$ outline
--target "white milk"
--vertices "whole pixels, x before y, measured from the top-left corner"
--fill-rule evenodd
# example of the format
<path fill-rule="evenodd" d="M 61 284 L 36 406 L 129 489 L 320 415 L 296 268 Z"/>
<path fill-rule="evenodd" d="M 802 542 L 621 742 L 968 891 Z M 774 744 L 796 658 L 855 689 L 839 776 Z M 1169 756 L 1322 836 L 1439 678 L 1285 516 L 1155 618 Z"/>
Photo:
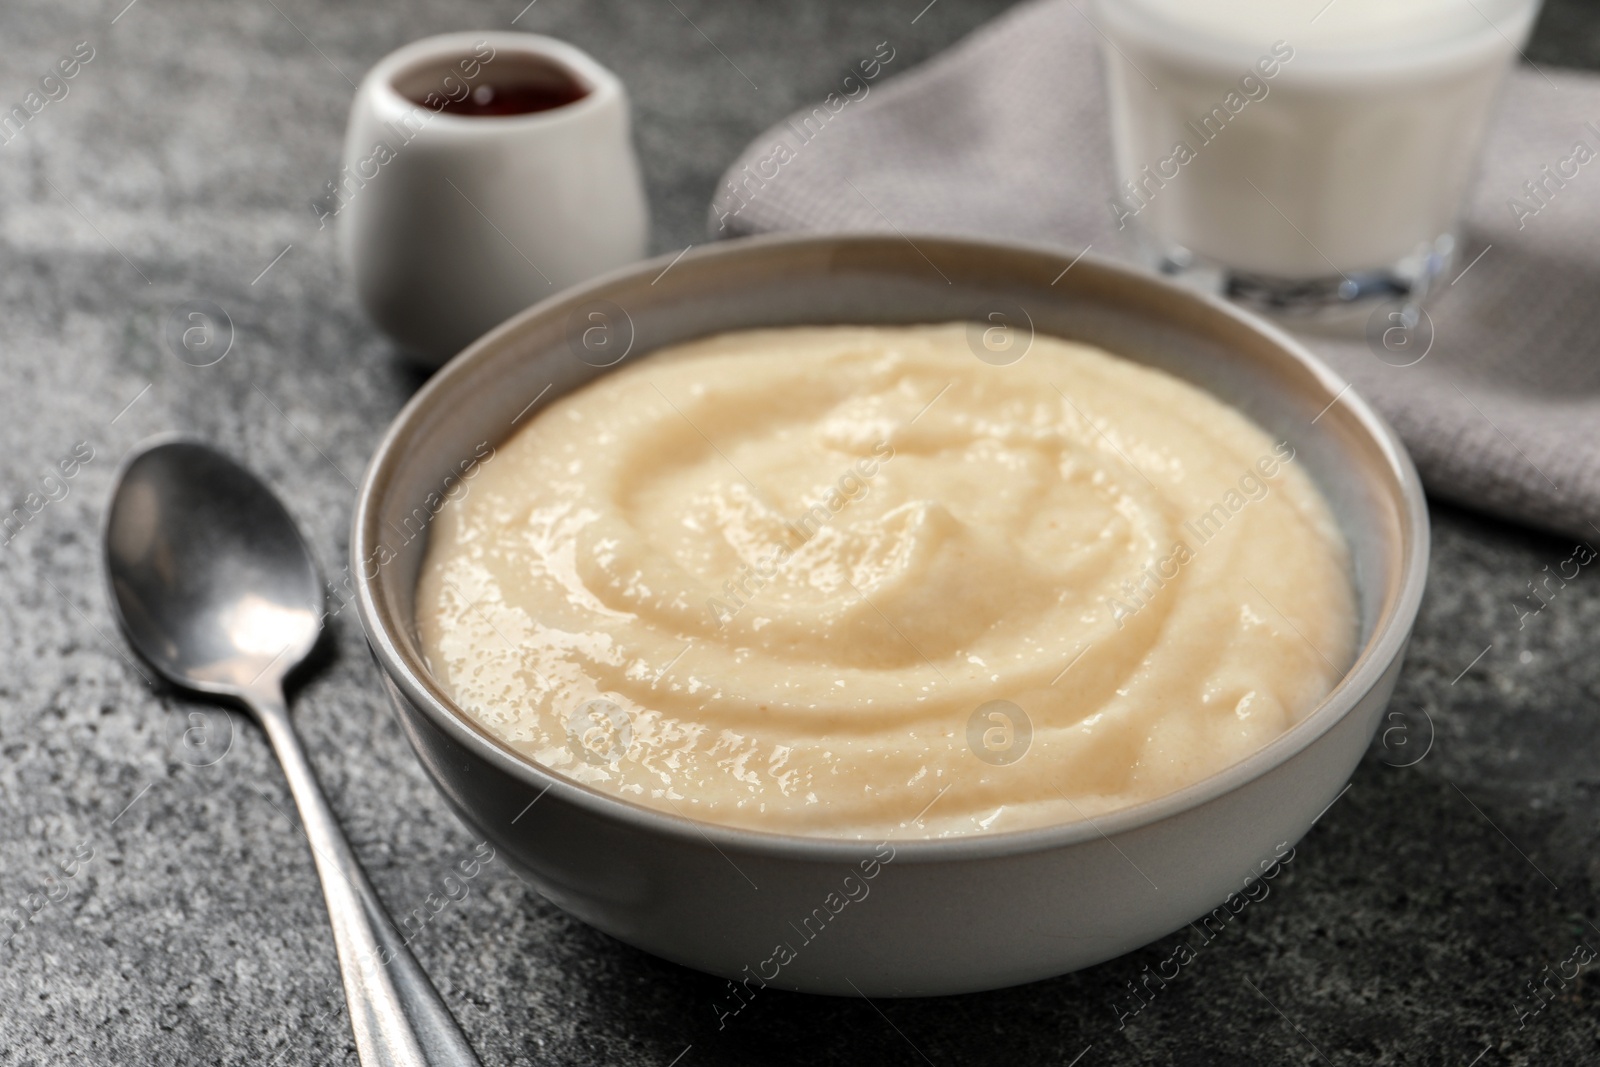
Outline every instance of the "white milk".
<path fill-rule="evenodd" d="M 1104 32 L 1118 187 L 1111 209 L 1124 226 L 1139 226 L 1163 254 L 1182 248 L 1226 269 L 1290 281 L 1399 269 L 1414 276 L 1446 251 L 1496 88 L 1529 33 L 1539 0 L 1253 0 L 1098 0 L 1097 22 Z"/>

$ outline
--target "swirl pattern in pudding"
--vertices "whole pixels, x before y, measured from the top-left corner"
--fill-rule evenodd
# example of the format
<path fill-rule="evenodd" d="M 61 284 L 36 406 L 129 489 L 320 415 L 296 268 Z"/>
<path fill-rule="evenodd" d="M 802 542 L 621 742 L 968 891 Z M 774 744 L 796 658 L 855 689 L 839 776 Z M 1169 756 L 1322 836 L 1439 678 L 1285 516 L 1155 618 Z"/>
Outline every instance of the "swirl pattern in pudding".
<path fill-rule="evenodd" d="M 1332 689 L 1353 657 L 1356 610 L 1343 539 L 1289 442 L 1275 442 L 1237 410 L 1179 379 L 1083 345 L 1038 335 L 1020 361 L 998 367 L 973 356 L 978 327 L 958 323 L 907 327 L 805 327 L 731 333 L 673 347 L 626 365 L 538 412 L 488 458 L 466 494 L 438 513 L 422 570 L 416 620 L 431 672 L 459 706 L 516 752 L 583 783 L 663 811 L 756 830 L 843 837 L 942 836 L 1070 822 L 1171 793 L 1224 769 L 1288 730 Z"/>

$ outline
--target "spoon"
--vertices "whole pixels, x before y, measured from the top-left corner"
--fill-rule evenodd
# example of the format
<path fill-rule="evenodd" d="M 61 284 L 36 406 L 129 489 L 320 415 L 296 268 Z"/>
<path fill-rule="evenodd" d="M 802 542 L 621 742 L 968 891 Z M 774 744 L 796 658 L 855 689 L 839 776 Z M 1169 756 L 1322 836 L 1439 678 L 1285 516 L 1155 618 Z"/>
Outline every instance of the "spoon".
<path fill-rule="evenodd" d="M 168 437 L 148 443 L 126 459 L 115 480 L 104 529 L 105 561 L 115 613 L 132 645 L 160 674 L 181 687 L 243 702 L 263 728 L 281 765 L 309 841 L 327 905 L 360 1062 L 367 1067 L 430 1067 L 480 1064 L 468 1041 L 385 911 L 337 823 L 292 726 L 283 692 L 283 678 L 308 655 L 319 634 L 325 601 L 320 575 L 305 543 L 285 508 L 265 484 L 227 457 L 197 440 Z"/>

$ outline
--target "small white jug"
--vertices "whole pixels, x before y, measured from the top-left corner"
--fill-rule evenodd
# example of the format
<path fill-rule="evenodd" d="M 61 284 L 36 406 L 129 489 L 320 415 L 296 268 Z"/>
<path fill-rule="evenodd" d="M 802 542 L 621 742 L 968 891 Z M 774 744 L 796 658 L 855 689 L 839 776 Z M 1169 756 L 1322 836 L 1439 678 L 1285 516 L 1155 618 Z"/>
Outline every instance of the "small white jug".
<path fill-rule="evenodd" d="M 648 240 L 648 211 L 631 136 L 627 93 L 617 77 L 574 46 L 539 35 L 505 32 L 464 32 L 425 38 L 389 54 L 367 73 L 352 104 L 340 175 L 314 209 L 324 223 L 338 215 L 342 255 L 362 305 L 373 321 L 419 362 L 436 367 L 497 323 L 558 290 L 644 256 Z M 564 104 L 518 114 L 462 114 L 460 109 L 531 87 Z"/>

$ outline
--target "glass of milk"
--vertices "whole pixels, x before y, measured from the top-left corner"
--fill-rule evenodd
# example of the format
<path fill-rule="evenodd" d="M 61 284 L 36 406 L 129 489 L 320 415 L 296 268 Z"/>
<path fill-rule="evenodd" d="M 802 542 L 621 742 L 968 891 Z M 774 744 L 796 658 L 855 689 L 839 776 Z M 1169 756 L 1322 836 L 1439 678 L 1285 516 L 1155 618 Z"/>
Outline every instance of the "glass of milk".
<path fill-rule="evenodd" d="M 1455 262 L 1457 216 L 1497 88 L 1529 34 L 1540 0 L 1096 0 L 1096 21 L 1104 39 L 1116 172 L 1111 211 L 1120 229 L 1132 227 L 1155 265 L 1259 308 L 1307 325 L 1363 321 L 1370 307 L 1399 300 L 1414 308 Z"/>

